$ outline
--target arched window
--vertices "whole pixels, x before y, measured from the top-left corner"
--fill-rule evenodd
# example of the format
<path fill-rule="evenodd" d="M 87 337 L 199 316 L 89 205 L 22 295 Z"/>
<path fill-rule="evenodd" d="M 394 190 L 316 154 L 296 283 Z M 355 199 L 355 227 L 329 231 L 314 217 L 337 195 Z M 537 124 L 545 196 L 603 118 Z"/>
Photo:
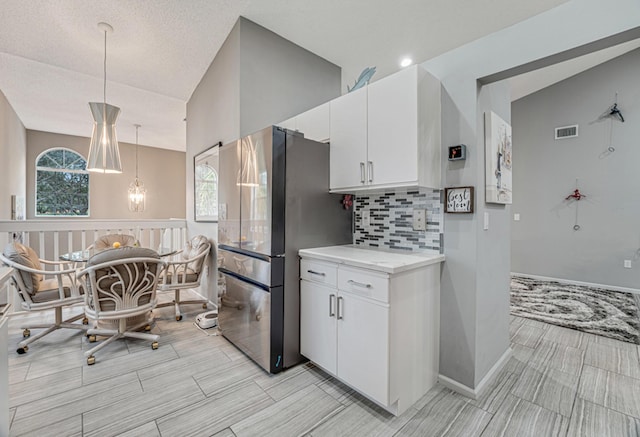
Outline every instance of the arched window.
<path fill-rule="evenodd" d="M 197 163 L 195 167 L 195 216 L 199 221 L 214 220 L 218 220 L 218 202 L 217 198 L 218 186 L 218 180 L 217 171 L 207 162 L 202 163 Z"/>
<path fill-rule="evenodd" d="M 36 160 L 36 216 L 82 216 L 87 217 L 89 213 L 89 174 L 86 169 L 86 160 L 80 155 L 72 150 L 61 148 L 55 148 L 44 151 Z"/>

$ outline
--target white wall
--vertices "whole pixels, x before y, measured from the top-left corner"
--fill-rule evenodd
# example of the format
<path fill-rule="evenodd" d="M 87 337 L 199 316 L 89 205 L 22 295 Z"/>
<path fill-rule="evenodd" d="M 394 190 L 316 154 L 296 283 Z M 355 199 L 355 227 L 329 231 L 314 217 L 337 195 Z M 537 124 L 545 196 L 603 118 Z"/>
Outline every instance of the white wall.
<path fill-rule="evenodd" d="M 26 178 L 25 173 L 26 151 L 26 131 L 21 121 L 9 103 L 4 94 L 0 90 L 0 220 L 6 220 L 11 219 L 11 195 L 26 196 Z"/>
<path fill-rule="evenodd" d="M 521 220 L 512 224 L 512 270 L 516 272 L 621 287 L 640 289 L 640 232 L 637 224 L 640 213 L 640 198 L 637 194 L 640 183 L 637 176 L 640 159 L 640 84 L 637 79 L 640 68 L 640 50 L 635 50 L 515 102 L 512 107 L 514 156 L 514 188 L 516 192 L 512 211 L 520 214 Z M 554 141 L 554 128 L 579 123 L 579 137 Z M 613 104 L 616 92 L 626 122 L 598 118 Z M 581 192 L 588 196 L 578 202 L 564 200 L 575 188 L 577 177 Z M 623 260 L 633 260 L 633 269 L 623 268 Z M 606 148 L 612 143 L 616 151 L 610 154 Z M 576 219 L 581 228 L 578 232 L 573 229 Z"/>

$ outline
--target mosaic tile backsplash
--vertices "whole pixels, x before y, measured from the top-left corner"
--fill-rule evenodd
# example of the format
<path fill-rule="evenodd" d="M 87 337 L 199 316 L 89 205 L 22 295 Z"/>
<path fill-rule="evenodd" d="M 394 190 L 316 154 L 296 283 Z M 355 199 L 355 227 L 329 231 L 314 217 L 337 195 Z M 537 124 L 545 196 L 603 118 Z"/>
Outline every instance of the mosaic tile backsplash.
<path fill-rule="evenodd" d="M 443 205 L 441 190 L 422 189 L 418 190 L 396 190 L 373 194 L 357 195 L 355 199 L 355 222 L 354 245 L 419 252 L 442 253 L 443 221 Z M 427 231 L 414 231 L 412 221 L 414 209 L 427 209 Z M 364 226 L 363 214 L 365 210 L 369 211 L 370 218 L 368 226 Z"/>

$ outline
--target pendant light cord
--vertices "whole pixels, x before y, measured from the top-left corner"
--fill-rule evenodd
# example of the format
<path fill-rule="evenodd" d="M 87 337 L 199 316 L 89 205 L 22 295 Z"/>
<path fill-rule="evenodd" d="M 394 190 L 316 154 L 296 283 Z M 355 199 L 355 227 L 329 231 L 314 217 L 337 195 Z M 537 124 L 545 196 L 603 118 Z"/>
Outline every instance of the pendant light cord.
<path fill-rule="evenodd" d="M 107 61 L 107 32 L 105 29 L 104 34 L 104 59 L 103 68 L 104 72 L 103 93 L 103 102 L 106 106 L 106 83 Z"/>
<path fill-rule="evenodd" d="M 138 130 L 140 126 L 139 124 L 135 125 L 136 129 L 136 140 L 135 159 L 135 173 L 136 183 L 137 185 L 138 175 Z"/>
<path fill-rule="evenodd" d="M 138 178 L 138 128 L 136 125 L 136 171 L 135 175 L 137 181 Z"/>

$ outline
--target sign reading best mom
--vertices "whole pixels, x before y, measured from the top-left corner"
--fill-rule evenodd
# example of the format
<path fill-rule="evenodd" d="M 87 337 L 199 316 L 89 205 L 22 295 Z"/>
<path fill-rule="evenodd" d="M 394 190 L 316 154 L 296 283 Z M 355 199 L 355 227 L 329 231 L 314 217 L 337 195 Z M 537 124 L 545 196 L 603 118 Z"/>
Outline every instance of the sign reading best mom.
<path fill-rule="evenodd" d="M 470 186 L 466 187 L 457 187 L 445 188 L 445 212 L 450 213 L 473 213 L 474 201 L 474 187 Z"/>

